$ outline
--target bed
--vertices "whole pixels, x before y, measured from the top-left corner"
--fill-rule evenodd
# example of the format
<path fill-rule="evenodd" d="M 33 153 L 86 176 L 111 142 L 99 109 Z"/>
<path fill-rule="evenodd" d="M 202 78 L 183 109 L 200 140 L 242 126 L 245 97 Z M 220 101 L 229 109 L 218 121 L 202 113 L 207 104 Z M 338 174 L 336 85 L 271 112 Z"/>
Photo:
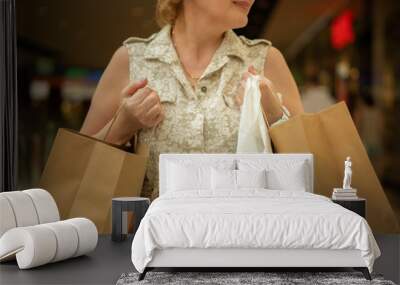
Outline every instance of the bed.
<path fill-rule="evenodd" d="M 154 200 L 140 224 L 132 243 L 132 262 L 140 274 L 139 280 L 143 279 L 148 271 L 155 268 L 211 267 L 236 268 L 241 271 L 245 268 L 296 267 L 351 267 L 362 271 L 366 279 L 370 279 L 374 261 L 381 254 L 366 220 L 360 216 L 332 202 L 329 198 L 319 195 L 313 194 L 313 158 L 311 154 L 161 154 L 159 162 L 159 197 Z"/>

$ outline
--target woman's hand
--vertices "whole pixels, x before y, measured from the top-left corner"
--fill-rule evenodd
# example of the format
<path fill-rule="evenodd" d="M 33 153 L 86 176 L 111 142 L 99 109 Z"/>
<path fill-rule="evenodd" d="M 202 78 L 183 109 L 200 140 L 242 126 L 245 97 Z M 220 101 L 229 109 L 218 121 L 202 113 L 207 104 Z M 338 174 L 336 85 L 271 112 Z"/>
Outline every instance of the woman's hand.
<path fill-rule="evenodd" d="M 269 124 L 273 123 L 282 117 L 283 113 L 280 102 L 278 98 L 274 93 L 276 92 L 274 88 L 273 83 L 266 77 L 262 76 L 259 83 L 260 87 L 261 95 L 261 103 L 265 113 L 266 113 Z M 237 105 L 240 106 L 243 104 L 245 87 L 247 79 L 251 75 L 258 75 L 254 67 L 250 66 L 246 72 L 242 76 L 238 93 L 235 99 Z"/>
<path fill-rule="evenodd" d="M 164 118 L 164 110 L 162 106 L 157 92 L 147 87 L 147 80 L 141 80 L 141 81 L 133 83 L 124 88 L 122 92 L 123 99 L 122 100 L 122 107 L 121 114 L 133 130 L 144 128 L 151 128 L 159 124 Z"/>

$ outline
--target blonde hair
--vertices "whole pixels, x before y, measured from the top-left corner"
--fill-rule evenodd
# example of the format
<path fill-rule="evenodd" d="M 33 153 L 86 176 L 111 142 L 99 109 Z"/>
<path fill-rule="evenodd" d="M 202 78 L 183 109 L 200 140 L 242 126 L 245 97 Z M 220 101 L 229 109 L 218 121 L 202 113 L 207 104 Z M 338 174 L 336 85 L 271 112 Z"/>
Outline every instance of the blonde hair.
<path fill-rule="evenodd" d="M 156 11 L 156 20 L 159 26 L 162 27 L 168 24 L 169 24 L 173 25 L 177 17 L 182 5 L 183 0 L 157 0 Z"/>

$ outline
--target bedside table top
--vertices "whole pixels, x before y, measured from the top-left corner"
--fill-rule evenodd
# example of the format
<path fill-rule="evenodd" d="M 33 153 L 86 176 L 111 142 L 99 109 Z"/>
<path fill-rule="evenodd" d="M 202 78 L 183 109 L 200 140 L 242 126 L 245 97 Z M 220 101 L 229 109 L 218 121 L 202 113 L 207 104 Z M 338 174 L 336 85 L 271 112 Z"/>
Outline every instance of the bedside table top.
<path fill-rule="evenodd" d="M 362 201 L 366 201 L 366 199 L 365 198 L 357 197 L 359 198 L 349 199 L 333 199 L 331 198 L 332 201 L 338 201 L 342 202 L 343 201 L 347 202 Z"/>
<path fill-rule="evenodd" d="M 149 198 L 141 197 L 135 197 L 131 196 L 133 197 L 116 197 L 111 199 L 114 201 L 128 202 L 139 201 L 150 201 L 150 199 Z"/>

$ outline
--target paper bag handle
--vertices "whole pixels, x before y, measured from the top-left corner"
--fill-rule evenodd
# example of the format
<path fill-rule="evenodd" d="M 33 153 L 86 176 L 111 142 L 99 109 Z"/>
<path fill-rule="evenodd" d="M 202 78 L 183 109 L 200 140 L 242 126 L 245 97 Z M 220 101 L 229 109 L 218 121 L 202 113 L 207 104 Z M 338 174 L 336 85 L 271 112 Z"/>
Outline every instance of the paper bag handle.
<path fill-rule="evenodd" d="M 110 125 L 105 134 L 102 140 L 105 141 L 109 134 L 113 125 L 125 104 L 126 104 L 126 101 L 124 101 L 119 107 L 113 117 L 111 121 Z M 129 142 L 131 142 L 133 148 L 135 151 L 137 144 L 137 133 L 139 132 L 137 132 L 130 138 Z M 156 126 L 153 126 L 152 129 L 151 137 L 153 137 Z"/>
<path fill-rule="evenodd" d="M 260 101 L 261 109 L 265 123 L 266 123 L 267 129 L 270 129 L 270 125 L 268 121 L 267 117 L 262 105 L 261 104 L 261 99 Z"/>
<path fill-rule="evenodd" d="M 113 125 L 122 109 L 123 105 L 124 106 L 126 102 L 125 100 L 123 103 L 119 105 L 119 107 L 113 117 L 111 121 L 111 123 L 104 136 L 102 140 L 105 141 L 109 134 Z"/>

